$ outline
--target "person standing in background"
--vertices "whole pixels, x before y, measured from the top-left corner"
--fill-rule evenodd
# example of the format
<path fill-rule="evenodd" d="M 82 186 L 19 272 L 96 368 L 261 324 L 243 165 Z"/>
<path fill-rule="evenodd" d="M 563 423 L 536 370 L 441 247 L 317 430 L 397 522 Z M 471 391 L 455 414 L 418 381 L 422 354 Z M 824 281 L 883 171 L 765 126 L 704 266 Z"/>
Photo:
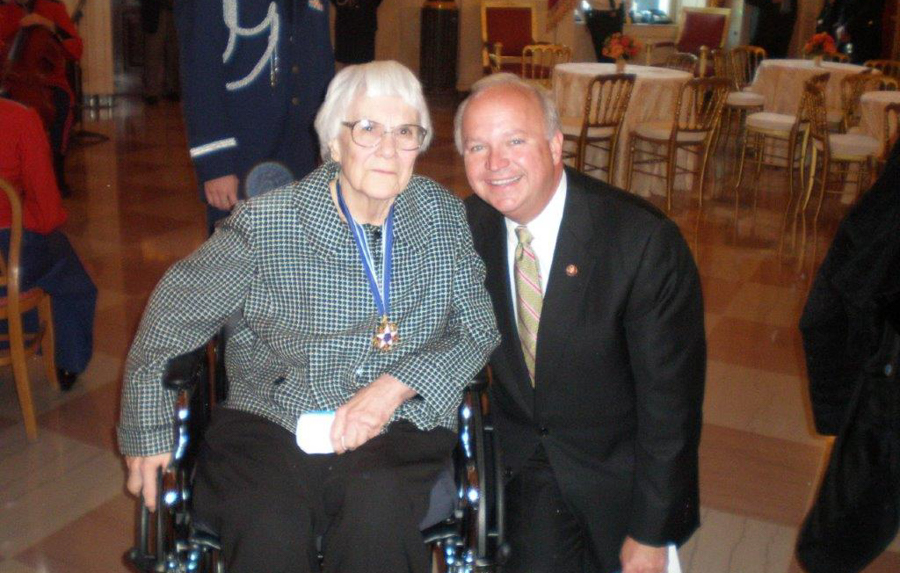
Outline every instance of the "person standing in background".
<path fill-rule="evenodd" d="M 587 27 L 590 34 L 598 62 L 611 62 L 615 60 L 602 55 L 602 51 L 605 40 L 614 33 L 623 31 L 625 16 L 624 0 L 589 0 L 591 8 L 585 11 L 585 18 Z"/>
<path fill-rule="evenodd" d="M 881 57 L 882 43 L 882 18 L 884 11 L 884 0 L 840 0 L 839 9 L 839 16 L 837 21 L 836 38 L 840 50 L 850 56 L 852 63 L 861 64 L 870 59 L 877 59 Z"/>
<path fill-rule="evenodd" d="M 765 49 L 769 58 L 783 58 L 787 56 L 797 17 L 797 0 L 745 0 L 747 4 L 754 6 L 757 10 L 756 24 L 751 34 L 751 44 Z"/>
<path fill-rule="evenodd" d="M 147 104 L 153 105 L 163 96 L 175 101 L 179 100 L 178 67 L 178 52 L 173 7 L 173 0 L 141 0 L 141 19 L 145 42 L 145 59 L 143 75 L 144 99 Z"/>
<path fill-rule="evenodd" d="M 288 169 L 296 181 L 311 172 L 317 163 L 317 142 L 312 123 L 334 72 L 334 59 L 330 40 L 328 3 L 322 0 L 175 0 L 175 15 L 181 58 L 182 95 L 190 153 L 207 207 L 208 230 L 212 234 L 215 222 L 227 216 L 238 200 L 241 183 L 253 167 L 264 162 L 278 162 Z"/>
<path fill-rule="evenodd" d="M 370 62 L 375 59 L 375 43 L 377 28 L 377 12 L 382 0 L 330 0 L 335 8 L 335 60 L 341 64 L 357 64 Z"/>

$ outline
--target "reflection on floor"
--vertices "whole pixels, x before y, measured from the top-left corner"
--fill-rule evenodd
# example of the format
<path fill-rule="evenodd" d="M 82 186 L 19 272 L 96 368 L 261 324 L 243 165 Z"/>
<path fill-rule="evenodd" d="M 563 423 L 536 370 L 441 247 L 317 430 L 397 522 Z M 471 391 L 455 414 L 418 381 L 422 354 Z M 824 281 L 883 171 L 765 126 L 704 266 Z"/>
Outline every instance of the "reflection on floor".
<path fill-rule="evenodd" d="M 113 434 L 124 356 L 149 293 L 164 270 L 204 240 L 203 209 L 198 200 L 178 106 L 167 102 L 149 109 L 125 99 L 107 118 L 88 122 L 86 128 L 109 135 L 109 142 L 72 150 L 68 177 L 75 194 L 65 202 L 71 218 L 65 229 L 100 289 L 96 327 L 95 358 L 75 389 L 64 395 L 44 382 L 39 362 L 32 363 L 33 385 L 39 410 L 39 441 L 27 443 L 9 371 L 0 371 L 0 573 L 53 572 L 82 573 L 126 570 L 121 557 L 131 541 L 135 504 L 123 491 L 123 463 L 116 453 Z M 778 259 L 777 248 L 787 181 L 782 170 L 763 170 L 756 207 L 747 198 L 735 227 L 730 179 L 733 163 L 722 154 L 714 166 L 702 217 L 686 192 L 677 193 L 673 215 L 692 247 L 704 282 L 709 363 L 701 464 L 703 526 L 680 553 L 687 573 L 782 573 L 799 571 L 791 555 L 796 532 L 819 479 L 828 444 L 811 429 L 801 345 L 796 326 L 809 283 L 809 268 L 799 269 L 796 258 Z M 417 171 L 433 177 L 460 195 L 468 194 L 461 162 L 452 147 L 452 102 L 435 102 L 437 142 L 418 162 Z M 818 252 L 820 258 L 844 208 L 836 203 L 827 210 Z M 896 544 L 867 573 L 900 571 L 900 545 Z"/>

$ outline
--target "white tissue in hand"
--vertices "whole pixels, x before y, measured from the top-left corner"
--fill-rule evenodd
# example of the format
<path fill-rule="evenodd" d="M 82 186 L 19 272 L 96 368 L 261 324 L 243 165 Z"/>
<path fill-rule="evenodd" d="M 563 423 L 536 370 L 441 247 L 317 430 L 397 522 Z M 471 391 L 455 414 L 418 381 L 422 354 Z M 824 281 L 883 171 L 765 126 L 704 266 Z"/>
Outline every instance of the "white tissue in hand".
<path fill-rule="evenodd" d="M 334 452 L 330 437 L 330 432 L 335 416 L 335 411 L 314 411 L 301 414 L 297 421 L 296 435 L 297 443 L 301 450 L 308 454 L 326 454 Z"/>

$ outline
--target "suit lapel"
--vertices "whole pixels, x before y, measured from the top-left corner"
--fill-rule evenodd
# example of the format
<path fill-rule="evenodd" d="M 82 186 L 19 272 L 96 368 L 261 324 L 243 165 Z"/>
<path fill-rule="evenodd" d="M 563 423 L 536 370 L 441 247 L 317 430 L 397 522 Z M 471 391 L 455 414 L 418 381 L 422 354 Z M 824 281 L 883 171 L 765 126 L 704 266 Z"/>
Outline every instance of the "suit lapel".
<path fill-rule="evenodd" d="M 595 231 L 590 204 L 584 200 L 584 192 L 569 172 L 567 197 L 553 258 L 553 262 L 542 307 L 538 339 L 536 363 L 536 378 L 538 382 L 550 379 L 547 374 L 555 371 L 572 329 L 567 326 L 579 323 L 579 315 L 584 307 L 582 302 L 597 259 Z"/>

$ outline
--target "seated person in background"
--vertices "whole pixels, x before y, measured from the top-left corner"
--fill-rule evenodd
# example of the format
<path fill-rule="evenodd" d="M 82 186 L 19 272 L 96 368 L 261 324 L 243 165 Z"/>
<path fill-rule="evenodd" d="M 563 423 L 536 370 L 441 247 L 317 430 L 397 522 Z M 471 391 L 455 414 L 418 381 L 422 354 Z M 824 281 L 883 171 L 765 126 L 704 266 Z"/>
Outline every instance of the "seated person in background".
<path fill-rule="evenodd" d="M 53 163 L 57 184 L 64 195 L 68 196 L 68 190 L 64 178 L 64 162 L 73 116 L 74 92 L 67 79 L 66 60 L 80 60 L 83 50 L 83 42 L 63 3 L 57 0 L 32 0 L 19 2 L 15 0 L 0 0 L 0 53 L 4 62 L 19 29 L 43 28 L 51 32 L 58 44 L 56 49 L 41 49 L 41 65 L 49 64 L 53 69 L 30 70 L 42 76 L 49 91 L 55 113 L 52 118 L 45 118 L 53 156 Z M 43 60 L 49 57 L 50 61 Z"/>
<path fill-rule="evenodd" d="M 72 387 L 79 373 L 84 371 L 92 356 L 94 315 L 97 295 L 96 288 L 64 234 L 58 230 L 66 220 L 52 166 L 50 149 L 40 118 L 35 111 L 11 100 L 0 97 L 0 176 L 19 190 L 22 201 L 24 231 L 21 256 L 21 290 L 38 286 L 51 296 L 59 383 L 64 391 Z M 11 216 L 9 204 L 4 200 L 0 202 L 0 247 L 6 253 L 9 247 Z M 28 316 L 24 325 L 27 330 L 36 330 L 36 316 Z"/>
<path fill-rule="evenodd" d="M 225 361 L 229 377 L 229 398 L 214 412 L 199 455 L 193 496 L 196 518 L 219 533 L 228 572 L 318 571 L 316 538 L 324 534 L 325 571 L 347 573 L 430 573 L 428 558 L 418 527 L 427 510 L 430 491 L 454 448 L 457 409 L 467 382 L 482 368 L 499 339 L 484 282 L 484 264 L 474 251 L 461 202 L 436 182 L 411 174 L 417 157 L 431 140 L 431 123 L 419 82 L 409 70 L 394 61 L 345 67 L 331 83 L 315 122 L 325 164 L 302 180 L 239 204 L 202 247 L 167 271 L 150 300 L 127 360 L 118 443 L 128 465 L 128 488 L 154 510 L 156 471 L 171 460 L 174 394 L 160 384 L 168 360 L 202 345 L 236 313 L 240 316 L 229 332 Z M 328 441 L 335 453 L 310 455 L 299 449 L 294 432 L 301 413 L 336 410 Z"/>

